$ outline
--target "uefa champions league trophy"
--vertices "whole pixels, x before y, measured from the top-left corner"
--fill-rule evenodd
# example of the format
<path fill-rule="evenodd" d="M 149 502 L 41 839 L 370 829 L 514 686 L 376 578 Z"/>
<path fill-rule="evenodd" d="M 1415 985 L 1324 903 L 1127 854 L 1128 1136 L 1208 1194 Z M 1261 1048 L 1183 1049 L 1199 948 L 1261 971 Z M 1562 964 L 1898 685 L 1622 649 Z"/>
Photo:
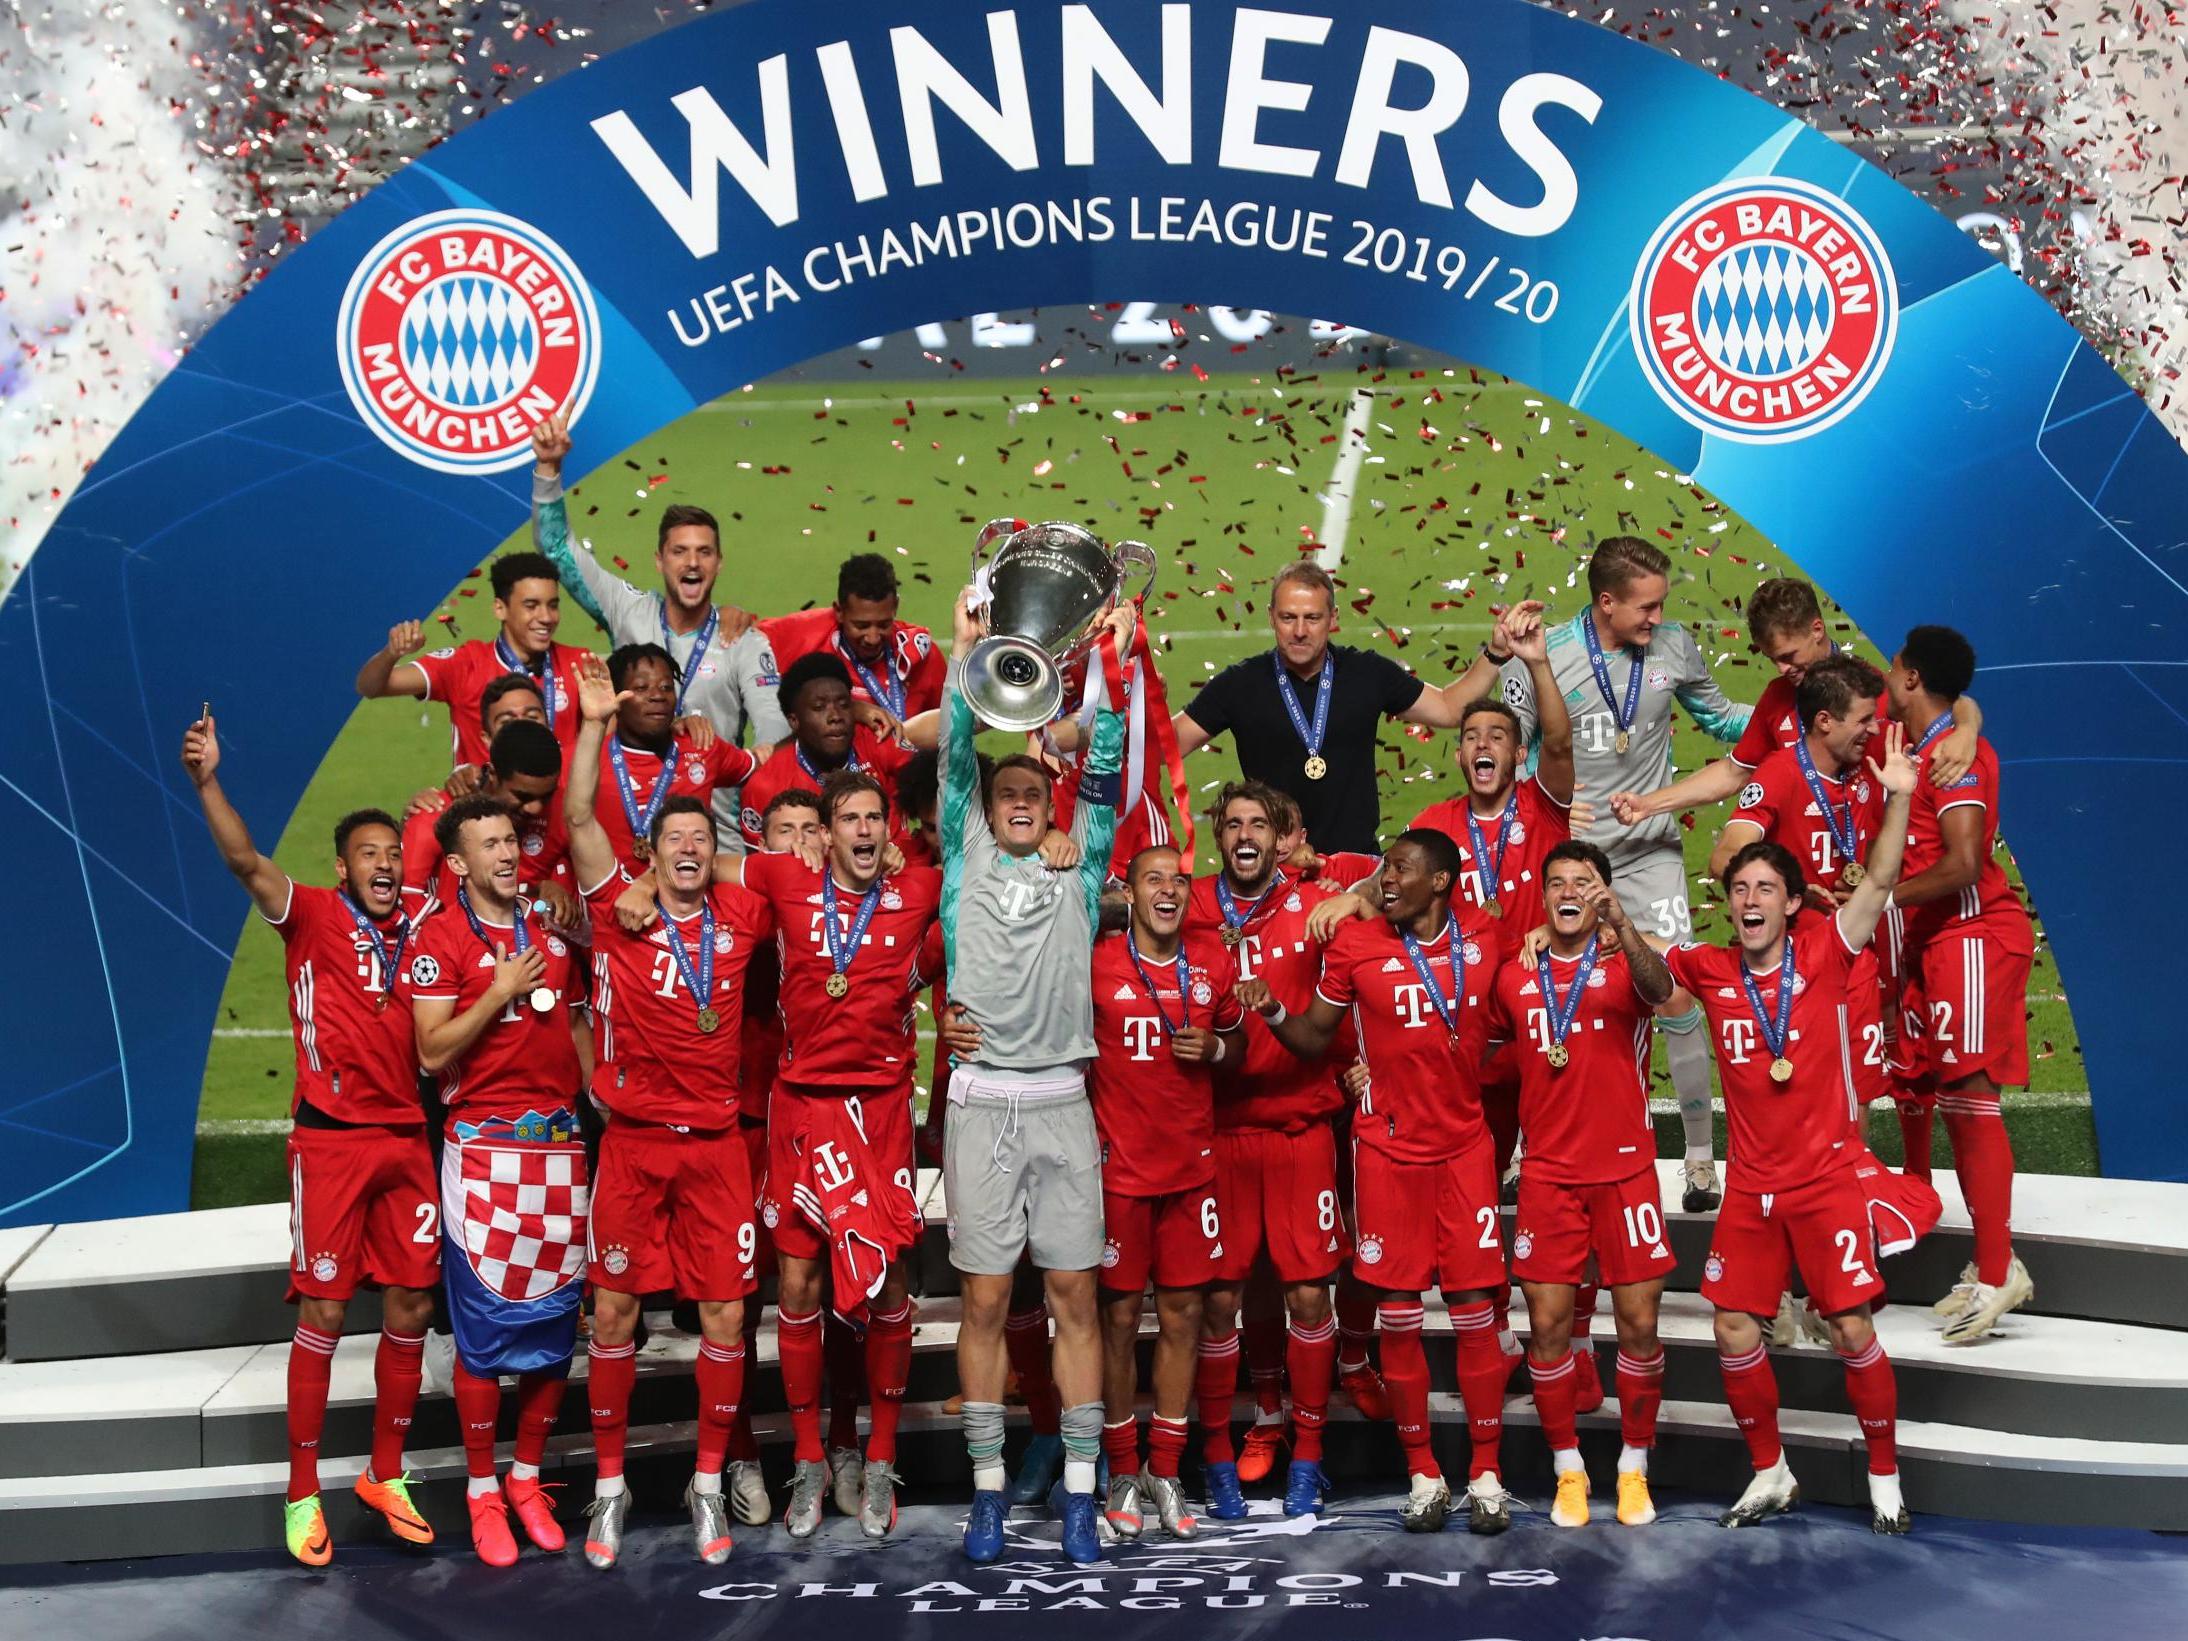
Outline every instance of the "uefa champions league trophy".
<path fill-rule="evenodd" d="M 959 688 L 979 720 L 1009 731 L 1036 731 L 1052 721 L 1063 707 L 1065 671 L 1093 645 L 1098 627 L 1126 595 L 1127 577 L 1136 569 L 1143 578 L 1131 597 L 1142 598 L 1154 583 L 1156 555 L 1144 542 L 1126 541 L 1109 548 L 1082 526 L 1057 520 L 1022 526 L 1014 519 L 997 519 L 982 528 L 972 550 L 974 581 L 987 594 L 985 635 L 972 646 L 961 669 Z"/>

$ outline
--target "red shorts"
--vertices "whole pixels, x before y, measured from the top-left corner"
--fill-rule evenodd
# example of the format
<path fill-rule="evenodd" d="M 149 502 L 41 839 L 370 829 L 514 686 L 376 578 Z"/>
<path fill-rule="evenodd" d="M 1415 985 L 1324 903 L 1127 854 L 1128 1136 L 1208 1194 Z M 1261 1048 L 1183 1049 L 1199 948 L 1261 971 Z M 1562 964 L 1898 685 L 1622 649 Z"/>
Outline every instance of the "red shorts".
<path fill-rule="evenodd" d="M 1854 1087 L 1862 1107 L 1892 1093 L 1885 1011 L 1886 997 L 1884 971 L 1872 943 L 1853 959 L 1847 983 L 1847 1026 Z"/>
<path fill-rule="evenodd" d="M 1856 1173 L 1867 1201 L 1869 1222 L 1878 1258 L 1904 1252 L 1935 1228 L 1943 1212 L 1940 1196 L 1926 1179 L 1890 1170 L 1866 1150 L 1856 1163 Z"/>
<path fill-rule="evenodd" d="M 740 1119 L 738 1132 L 745 1151 L 749 1177 L 755 1182 L 755 1212 L 759 1212 L 760 1188 L 765 1178 L 768 1160 L 768 1129 L 764 1122 L 753 1122 Z M 755 1255 L 755 1278 L 763 1281 L 776 1271 L 776 1254 L 774 1239 L 766 1227 L 763 1213 L 760 1218 Z"/>
<path fill-rule="evenodd" d="M 805 1260 L 832 1259 L 841 1309 L 846 1315 L 853 1290 L 868 1298 L 877 1290 L 887 1266 L 916 1244 L 920 1227 L 912 1165 L 912 1127 L 909 1094 L 901 1085 L 840 1095 L 805 1095 L 778 1083 L 771 1102 L 766 1173 L 760 1194 L 760 1216 L 782 1256 Z"/>
<path fill-rule="evenodd" d="M 1877 1271 L 1867 1192 L 1854 1167 L 1842 1167 L 1811 1183 L 1770 1194 L 1729 1188 L 1719 1211 L 1700 1293 L 1719 1309 L 1773 1316 L 1796 1268 L 1817 1310 L 1829 1317 L 1881 1300 L 1884 1291 Z"/>
<path fill-rule="evenodd" d="M 1098 1283 L 1102 1290 L 1128 1294 L 1144 1292 L 1151 1278 L 1157 1288 L 1193 1288 L 1215 1281 L 1225 1251 L 1215 1183 L 1211 1182 L 1191 1190 L 1152 1197 L 1103 1194 L 1105 1240 Z"/>
<path fill-rule="evenodd" d="M 1483 1143 L 1454 1158 L 1432 1163 L 1408 1163 L 1356 1142 L 1353 1149 L 1356 1240 L 1352 1269 L 1364 1284 L 1395 1292 L 1419 1293 L 1433 1286 L 1451 1292 L 1494 1290 L 1507 1280 L 1498 1215 L 1498 1187 L 1492 1146 Z"/>
<path fill-rule="evenodd" d="M 1980 933 L 1942 937 L 1925 945 L 1919 953 L 1926 1002 L 1926 1068 L 1939 1084 L 1948 1085 L 1983 1073 L 1995 1087 L 2021 1087 L 2029 1081 L 2026 994 L 2032 961 L 2030 954 L 2008 951 L 1994 936 Z"/>
<path fill-rule="evenodd" d="M 1335 1137 L 1329 1125 L 1318 1123 L 1293 1133 L 1264 1130 L 1217 1131 L 1214 1148 L 1215 1186 L 1224 1239 L 1215 1279 L 1225 1283 L 1243 1282 L 1264 1250 L 1278 1281 L 1289 1284 L 1326 1280 L 1343 1260 L 1350 1242 L 1339 1216 Z"/>
<path fill-rule="evenodd" d="M 287 1150 L 290 1190 L 291 1267 L 288 1299 L 348 1300 L 360 1285 L 430 1289 L 439 1277 L 439 1192 L 425 1131 L 366 1127 L 342 1129 L 292 1128 Z"/>
<path fill-rule="evenodd" d="M 688 1132 L 612 1119 L 601 1143 L 591 1203 L 588 1279 L 598 1288 L 631 1295 L 670 1290 L 685 1299 L 714 1302 L 742 1299 L 756 1284 L 757 1228 L 745 1144 L 738 1131 Z"/>
<path fill-rule="evenodd" d="M 1583 1278 L 1589 1252 L 1595 1253 L 1601 1285 L 1617 1287 L 1664 1277 L 1677 1265 L 1666 1241 L 1657 1172 L 1651 1163 L 1622 1181 L 1584 1185 L 1563 1185 L 1540 1180 L 1532 1169 L 1522 1169 L 1512 1249 L 1512 1274 L 1524 1282 L 1577 1285 Z"/>

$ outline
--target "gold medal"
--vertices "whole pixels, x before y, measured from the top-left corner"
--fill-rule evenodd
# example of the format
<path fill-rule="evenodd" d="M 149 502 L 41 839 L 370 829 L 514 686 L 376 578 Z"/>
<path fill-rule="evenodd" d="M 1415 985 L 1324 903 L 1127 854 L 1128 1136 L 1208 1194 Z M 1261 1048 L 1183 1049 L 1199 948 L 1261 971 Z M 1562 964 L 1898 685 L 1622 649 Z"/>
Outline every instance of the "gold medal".
<path fill-rule="evenodd" d="M 1304 774 L 1308 780 L 1319 781 L 1326 776 L 1328 769 L 1327 761 L 1320 754 L 1312 754 L 1304 762 Z"/>
<path fill-rule="evenodd" d="M 1501 921 L 1506 916 L 1500 899 L 1492 897 L 1485 902 L 1483 910 L 1493 918 Z"/>
<path fill-rule="evenodd" d="M 389 996 L 383 992 L 375 998 L 374 1006 L 376 1012 L 385 1012 L 389 1006 Z"/>
<path fill-rule="evenodd" d="M 1774 1082 L 1781 1084 L 1789 1083 L 1794 1074 L 1794 1066 L 1792 1061 L 1781 1054 L 1771 1062 L 1768 1073 Z"/>
<path fill-rule="evenodd" d="M 1241 943 L 1242 931 L 1238 926 L 1227 924 L 1223 930 L 1220 938 L 1225 946 L 1235 948 Z"/>
<path fill-rule="evenodd" d="M 850 988 L 847 976 L 840 972 L 832 972 L 827 978 L 824 984 L 825 993 L 832 999 L 839 999 L 845 996 Z"/>
<path fill-rule="evenodd" d="M 719 1013 L 710 1006 L 699 1008 L 697 1015 L 698 1029 L 703 1033 L 711 1034 L 717 1031 L 721 1023 Z"/>
<path fill-rule="evenodd" d="M 1553 1043 L 1548 1046 L 1545 1056 L 1551 1069 L 1563 1069 L 1570 1061 L 1570 1052 L 1563 1043 Z"/>
<path fill-rule="evenodd" d="M 1849 889 L 1856 888 L 1864 881 L 1866 874 L 1864 866 L 1859 862 L 1849 862 L 1844 868 L 1840 876 L 1840 884 Z"/>
<path fill-rule="evenodd" d="M 1628 730 L 1622 729 L 1616 735 L 1614 743 L 1614 752 L 1618 755 L 1625 755 L 1629 750 L 1631 743 L 1631 735 Z"/>
<path fill-rule="evenodd" d="M 646 840 L 642 838 L 634 841 L 632 848 L 632 854 L 635 861 L 643 867 L 650 861 L 653 853 L 651 844 Z"/>

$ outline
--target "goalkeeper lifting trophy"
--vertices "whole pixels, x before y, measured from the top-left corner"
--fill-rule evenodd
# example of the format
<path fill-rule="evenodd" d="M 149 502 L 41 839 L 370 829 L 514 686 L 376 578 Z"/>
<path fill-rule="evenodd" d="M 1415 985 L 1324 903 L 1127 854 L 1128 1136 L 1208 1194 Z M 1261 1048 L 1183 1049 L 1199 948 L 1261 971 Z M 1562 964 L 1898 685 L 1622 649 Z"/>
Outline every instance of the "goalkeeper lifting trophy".
<path fill-rule="evenodd" d="M 1063 707 L 1066 671 L 1091 645 L 1095 631 L 1123 597 L 1130 573 L 1141 571 L 1140 584 L 1130 596 L 1142 598 L 1153 584 L 1156 566 L 1154 551 L 1144 543 L 1129 540 L 1107 548 L 1094 534 L 1075 523 L 1052 521 L 1028 525 L 1013 519 L 997 519 L 982 527 L 973 549 L 974 582 L 986 595 L 986 634 L 968 651 L 959 686 L 979 720 L 1008 731 L 1036 731 L 1054 720 Z"/>

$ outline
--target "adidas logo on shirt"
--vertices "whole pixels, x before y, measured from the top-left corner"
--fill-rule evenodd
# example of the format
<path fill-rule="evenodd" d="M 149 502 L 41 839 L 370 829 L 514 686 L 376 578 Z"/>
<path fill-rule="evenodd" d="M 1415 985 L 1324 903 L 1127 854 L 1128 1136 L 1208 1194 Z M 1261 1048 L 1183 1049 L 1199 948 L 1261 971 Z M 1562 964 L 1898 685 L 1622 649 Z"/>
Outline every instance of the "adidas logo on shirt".
<path fill-rule="evenodd" d="M 1386 973 L 1405 973 L 1405 965 L 1394 957 L 1386 960 L 1381 972 Z"/>
<path fill-rule="evenodd" d="M 1113 1001 L 1122 1002 L 1131 1002 L 1135 1000 L 1135 993 L 1130 983 L 1121 984 L 1114 995 Z"/>

